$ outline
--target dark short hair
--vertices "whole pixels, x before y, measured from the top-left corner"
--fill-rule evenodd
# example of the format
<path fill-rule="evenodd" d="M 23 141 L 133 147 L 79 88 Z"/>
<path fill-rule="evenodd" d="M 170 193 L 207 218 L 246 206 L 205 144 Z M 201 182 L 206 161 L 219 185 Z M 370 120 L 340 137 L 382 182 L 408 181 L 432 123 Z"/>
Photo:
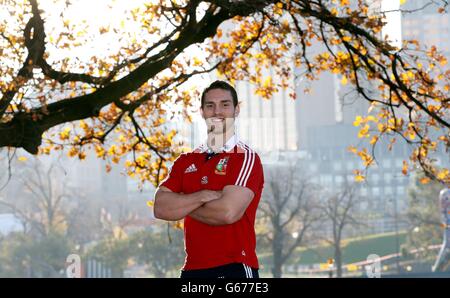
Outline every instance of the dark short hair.
<path fill-rule="evenodd" d="M 207 87 L 203 92 L 201 98 L 201 107 L 203 107 L 206 93 L 211 90 L 215 89 L 219 89 L 228 90 L 231 94 L 233 100 L 233 104 L 235 108 L 238 104 L 238 100 L 237 93 L 233 86 L 232 86 L 228 83 L 224 81 L 218 80 L 216 80 Z"/>

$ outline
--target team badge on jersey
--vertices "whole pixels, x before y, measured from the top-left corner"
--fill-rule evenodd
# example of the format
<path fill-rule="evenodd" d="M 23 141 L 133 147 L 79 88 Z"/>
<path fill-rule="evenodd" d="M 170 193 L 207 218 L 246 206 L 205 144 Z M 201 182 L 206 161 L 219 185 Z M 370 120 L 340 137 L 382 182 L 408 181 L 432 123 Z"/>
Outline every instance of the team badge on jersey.
<path fill-rule="evenodd" d="M 222 175 L 226 175 L 226 173 L 227 165 L 229 157 L 227 156 L 226 158 L 220 159 L 216 166 L 215 170 L 215 174 Z"/>
<path fill-rule="evenodd" d="M 201 184 L 207 184 L 208 182 L 208 177 L 207 176 L 203 176 L 201 180 Z"/>

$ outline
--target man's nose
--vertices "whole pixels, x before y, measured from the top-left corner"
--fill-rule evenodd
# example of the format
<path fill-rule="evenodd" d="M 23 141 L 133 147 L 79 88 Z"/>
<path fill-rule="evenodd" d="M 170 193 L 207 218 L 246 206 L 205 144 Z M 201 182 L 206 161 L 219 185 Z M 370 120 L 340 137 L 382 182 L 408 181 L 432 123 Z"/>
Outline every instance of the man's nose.
<path fill-rule="evenodd" d="M 217 117 L 222 115 L 222 108 L 219 106 L 215 106 L 214 111 L 214 116 L 215 116 Z"/>

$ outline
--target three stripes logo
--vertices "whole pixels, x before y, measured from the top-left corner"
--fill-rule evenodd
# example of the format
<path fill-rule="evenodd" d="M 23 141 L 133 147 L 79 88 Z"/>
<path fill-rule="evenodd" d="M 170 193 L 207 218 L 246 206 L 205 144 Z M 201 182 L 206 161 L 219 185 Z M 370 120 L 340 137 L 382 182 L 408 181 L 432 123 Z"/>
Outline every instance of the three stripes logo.
<path fill-rule="evenodd" d="M 184 173 L 189 173 L 197 171 L 197 169 L 195 165 L 196 164 L 192 164 L 187 168 L 186 169 Z"/>

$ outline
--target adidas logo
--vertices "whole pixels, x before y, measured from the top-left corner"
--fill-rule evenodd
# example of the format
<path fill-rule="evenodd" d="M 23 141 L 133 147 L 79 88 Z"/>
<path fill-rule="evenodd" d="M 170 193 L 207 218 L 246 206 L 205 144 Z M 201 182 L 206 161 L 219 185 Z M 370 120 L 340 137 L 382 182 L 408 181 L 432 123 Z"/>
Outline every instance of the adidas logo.
<path fill-rule="evenodd" d="M 197 169 L 195 165 L 196 164 L 191 164 L 185 171 L 185 173 L 189 173 L 197 171 Z"/>

